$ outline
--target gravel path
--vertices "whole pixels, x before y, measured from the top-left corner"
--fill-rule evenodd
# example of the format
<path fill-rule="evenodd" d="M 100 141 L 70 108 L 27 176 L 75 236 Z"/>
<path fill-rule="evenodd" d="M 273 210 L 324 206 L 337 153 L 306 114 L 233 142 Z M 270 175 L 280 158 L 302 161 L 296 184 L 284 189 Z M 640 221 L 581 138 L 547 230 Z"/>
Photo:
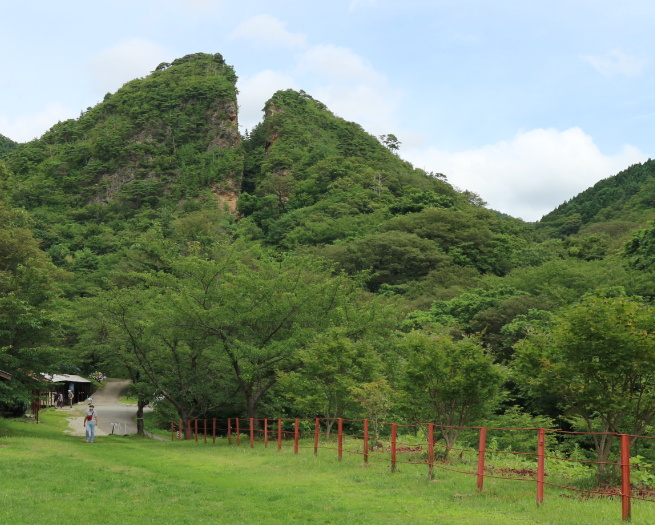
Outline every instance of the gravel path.
<path fill-rule="evenodd" d="M 124 395 L 130 381 L 122 380 L 108 379 L 107 384 L 92 396 L 93 402 L 98 420 L 95 436 L 104 436 L 112 433 L 112 423 L 120 424 L 120 435 L 137 433 L 136 418 L 137 405 L 120 403 L 120 397 Z M 70 430 L 65 430 L 73 436 L 85 436 L 84 416 L 87 406 L 86 402 L 70 408 L 58 409 L 69 413 L 72 417 L 68 418 Z M 143 411 L 151 411 L 151 408 L 147 407 Z M 163 439 L 157 436 L 151 435 L 155 439 Z M 114 433 L 118 432 L 114 428 Z"/>

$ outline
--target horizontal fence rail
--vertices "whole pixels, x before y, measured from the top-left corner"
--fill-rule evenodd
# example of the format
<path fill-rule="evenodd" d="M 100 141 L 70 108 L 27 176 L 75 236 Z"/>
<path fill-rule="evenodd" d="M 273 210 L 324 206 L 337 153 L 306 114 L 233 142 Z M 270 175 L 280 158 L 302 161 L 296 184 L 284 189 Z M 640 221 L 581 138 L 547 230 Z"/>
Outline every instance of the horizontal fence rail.
<path fill-rule="evenodd" d="M 214 419 L 171 420 L 171 441 L 194 440 L 198 443 L 199 437 L 207 444 L 208 437 L 216 444 L 217 434 L 224 437 L 231 446 L 234 439 L 237 446 L 241 445 L 242 431 L 247 433 L 250 448 L 254 448 L 256 443 L 262 443 L 267 449 L 271 440 L 276 441 L 278 451 L 285 447 L 293 447 L 294 454 L 298 454 L 300 449 L 313 449 L 313 454 L 317 457 L 319 449 L 336 451 L 338 460 L 342 461 L 344 449 L 344 437 L 362 441 L 362 450 L 344 450 L 349 453 L 362 455 L 365 464 L 371 459 L 388 461 L 392 472 L 396 472 L 398 463 L 428 466 L 428 476 L 432 478 L 435 467 L 443 470 L 476 476 L 478 491 L 484 490 L 484 478 L 536 482 L 536 504 L 541 505 L 544 501 L 544 486 L 551 486 L 590 495 L 598 495 L 621 499 L 623 521 L 631 520 L 631 499 L 655 502 L 655 493 L 633 491 L 631 480 L 631 468 L 642 470 L 655 470 L 653 466 L 633 464 L 630 460 L 631 438 L 635 444 L 637 439 L 654 439 L 648 436 L 633 436 L 626 434 L 574 432 L 536 428 L 452 427 L 430 423 L 413 425 L 401 425 L 394 423 L 376 422 L 376 429 L 389 427 L 389 439 L 379 438 L 379 432 L 372 437 L 370 431 L 372 420 L 348 420 L 339 418 L 287 419 L 248 419 L 238 418 Z M 603 435 L 620 440 L 619 462 L 573 459 L 546 454 L 547 433 L 557 436 L 572 436 Z M 603 490 L 594 490 L 558 484 L 546 480 L 546 459 L 590 465 L 591 464 L 616 468 L 620 475 L 620 488 L 607 487 Z M 488 431 L 535 432 L 536 452 L 487 450 Z M 511 476 L 499 474 L 492 468 L 484 466 L 486 456 L 508 454 L 521 457 L 528 456 L 536 458 L 537 471 Z M 477 432 L 478 448 L 456 448 L 435 442 L 435 430 L 450 429 Z M 435 448 L 455 452 L 477 454 L 477 469 L 468 471 L 455 469 L 445 461 L 435 459 Z M 418 428 L 424 431 L 426 442 L 419 445 L 399 442 L 397 438 L 399 428 Z M 428 448 L 426 461 L 402 461 L 397 458 L 401 453 L 423 452 L 424 445 Z M 344 422 L 363 426 L 363 434 L 344 434 Z M 336 447 L 328 446 L 328 433 L 336 437 Z M 307 429 L 313 427 L 312 432 L 300 431 L 301 421 Z M 311 446 L 301 445 L 300 439 L 309 440 Z M 321 431 L 321 422 L 325 423 L 329 430 Z M 380 453 L 387 454 L 387 445 L 389 457 L 380 457 Z M 370 447 L 371 438 L 375 443 L 375 447 Z"/>

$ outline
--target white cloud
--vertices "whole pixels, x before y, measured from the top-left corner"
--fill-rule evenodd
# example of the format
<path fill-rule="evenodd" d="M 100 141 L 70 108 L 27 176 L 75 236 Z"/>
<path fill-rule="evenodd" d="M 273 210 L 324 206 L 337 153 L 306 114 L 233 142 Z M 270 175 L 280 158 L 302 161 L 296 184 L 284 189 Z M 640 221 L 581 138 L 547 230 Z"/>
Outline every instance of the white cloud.
<path fill-rule="evenodd" d="M 294 79 L 289 75 L 269 70 L 265 70 L 252 77 L 240 78 L 238 82 L 239 95 L 238 99 L 240 108 L 239 115 L 239 122 L 245 129 L 251 129 L 257 122 L 261 121 L 263 115 L 262 110 L 266 101 L 278 90 L 289 89 L 296 89 L 297 85 Z"/>
<path fill-rule="evenodd" d="M 537 220 L 557 206 L 602 179 L 615 174 L 632 164 L 646 160 L 646 156 L 637 147 L 625 145 L 617 155 L 604 155 L 594 143 L 592 138 L 576 127 L 563 131 L 552 129 L 538 129 L 518 134 L 510 140 L 462 152 L 449 152 L 434 148 L 404 152 L 404 157 L 421 167 L 446 174 L 451 183 L 464 189 L 475 191 L 495 209 L 531 221 Z"/>
<path fill-rule="evenodd" d="M 125 39 L 93 56 L 87 61 L 86 68 L 96 90 L 102 94 L 115 91 L 126 82 L 138 77 L 145 76 L 155 69 L 158 64 L 171 58 L 173 54 L 158 44 L 139 37 Z"/>
<path fill-rule="evenodd" d="M 300 33 L 292 33 L 286 30 L 286 24 L 270 15 L 264 14 L 246 20 L 239 25 L 230 35 L 231 39 L 244 38 L 263 43 L 285 46 L 286 47 L 304 47 L 306 44 L 306 39 L 304 35 Z"/>
<path fill-rule="evenodd" d="M 310 90 L 306 88 L 314 97 L 323 102 L 338 115 L 346 119 L 358 122 L 375 134 L 393 132 L 393 122 L 395 113 L 399 103 L 400 93 L 390 87 L 386 77 L 378 72 L 360 56 L 346 48 L 329 45 L 318 45 L 311 48 L 300 56 L 296 70 L 299 75 L 305 77 L 312 84 L 318 86 Z"/>
<path fill-rule="evenodd" d="M 0 133 L 17 142 L 26 142 L 38 137 L 59 121 L 66 120 L 77 116 L 74 110 L 58 103 L 47 105 L 43 111 L 23 114 L 11 119 L 4 115 L 0 114 Z"/>
<path fill-rule="evenodd" d="M 599 56 L 583 56 L 582 58 L 589 63 L 592 67 L 605 76 L 613 76 L 618 74 L 622 74 L 628 76 L 636 76 L 642 72 L 646 65 L 646 61 L 626 54 L 618 50 L 613 50 L 605 55 Z"/>

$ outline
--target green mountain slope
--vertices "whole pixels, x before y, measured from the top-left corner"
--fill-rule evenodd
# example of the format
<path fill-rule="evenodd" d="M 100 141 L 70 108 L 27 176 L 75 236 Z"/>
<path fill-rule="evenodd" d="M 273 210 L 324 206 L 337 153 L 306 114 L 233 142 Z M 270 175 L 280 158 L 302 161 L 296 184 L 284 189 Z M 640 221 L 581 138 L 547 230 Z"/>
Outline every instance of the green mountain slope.
<path fill-rule="evenodd" d="M 568 235 L 576 233 L 583 227 L 592 223 L 604 223 L 616 221 L 626 221 L 636 223 L 641 223 L 655 215 L 655 161 L 650 160 L 642 164 L 635 164 L 614 176 L 602 180 L 558 207 L 540 220 L 539 226 L 561 235 Z"/>
<path fill-rule="evenodd" d="M 467 279 L 472 285 L 478 275 L 488 273 L 503 275 L 522 262 L 532 234 L 531 227 L 519 220 L 485 209 L 476 194 L 456 191 L 441 174 L 429 174 L 405 161 L 358 125 L 335 116 L 320 102 L 303 92 L 289 90 L 276 93 L 265 105 L 265 118 L 243 142 L 247 153 L 243 189 L 238 211 L 246 217 L 240 221 L 240 228 L 266 244 L 285 250 L 309 250 L 335 261 L 349 272 L 368 270 L 374 273 L 368 284 L 373 291 L 384 290 L 388 293 L 406 293 L 408 283 L 428 278 L 443 284 L 445 275 L 451 275 L 458 284 Z"/>
<path fill-rule="evenodd" d="M 235 193 L 239 189 L 243 163 L 238 132 L 235 82 L 237 78 L 232 67 L 227 65 L 220 55 L 194 54 L 179 59 L 170 64 L 162 64 L 149 76 L 129 82 L 113 95 L 107 94 L 103 102 L 85 112 L 77 119 L 58 123 L 39 139 L 20 145 L 6 157 L 6 162 L 26 196 L 15 195 L 13 200 L 29 209 L 43 207 L 53 210 L 62 210 L 118 201 L 137 210 L 145 202 L 154 208 L 160 199 L 171 200 L 197 196 L 201 189 L 211 188 L 217 195 Z"/>
<path fill-rule="evenodd" d="M 205 208 L 219 221 L 223 210 L 235 210 L 243 174 L 244 156 L 237 120 L 236 75 L 219 53 L 214 55 L 198 53 L 175 60 L 172 64 L 161 64 L 147 77 L 133 80 L 76 119 L 58 123 L 40 138 L 19 146 L 3 158 L 9 172 L 0 183 L 12 205 L 30 210 L 33 218 L 34 233 L 57 265 L 75 273 L 75 278 L 66 291 L 70 294 L 85 294 L 102 283 L 140 234 L 156 224 L 173 233 L 176 220 Z M 186 221 L 177 231 L 213 229 L 198 218 L 193 225 Z"/>
<path fill-rule="evenodd" d="M 17 143 L 8 138 L 1 134 L 0 135 L 0 158 L 14 150 L 18 145 Z"/>

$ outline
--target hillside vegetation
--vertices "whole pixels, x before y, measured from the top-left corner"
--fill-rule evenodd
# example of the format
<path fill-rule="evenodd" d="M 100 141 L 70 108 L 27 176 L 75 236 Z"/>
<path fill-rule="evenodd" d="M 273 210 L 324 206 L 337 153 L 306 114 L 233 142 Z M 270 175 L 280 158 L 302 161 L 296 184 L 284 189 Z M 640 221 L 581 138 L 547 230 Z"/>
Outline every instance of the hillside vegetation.
<path fill-rule="evenodd" d="M 14 150 L 18 145 L 18 144 L 1 134 L 0 135 L 0 158 L 1 158 L 8 153 Z"/>
<path fill-rule="evenodd" d="M 130 82 L 76 119 L 58 123 L 41 137 L 4 154 L 0 172 L 0 249 L 1 369 L 17 374 L 11 389 L 0 382 L 0 400 L 11 402 L 28 398 L 30 379 L 45 369 L 95 371 L 131 378 L 141 405 L 154 399 L 160 420 L 203 416 L 350 417 L 390 415 L 397 421 L 495 425 L 512 413 L 526 426 L 548 426 L 651 434 L 655 416 L 654 263 L 655 229 L 650 225 L 653 162 L 637 165 L 587 190 L 533 225 L 491 210 L 475 192 L 455 189 L 444 175 L 417 169 L 399 155 L 400 142 L 391 134 L 376 138 L 358 125 L 338 117 L 304 91 L 277 91 L 265 105 L 262 122 L 241 136 L 238 130 L 237 76 L 221 55 L 197 53 L 157 66 L 150 75 Z M 617 459 L 617 442 L 601 445 L 580 439 L 578 455 Z M 551 359 L 575 375 L 553 379 Z M 638 371 L 625 356 L 628 348 L 640 352 Z M 456 438 L 444 431 L 445 459 Z M 606 390 L 613 389 L 613 405 L 600 402 Z M 602 357 L 605 367 L 582 366 Z M 639 452 L 655 461 L 655 449 Z"/>

